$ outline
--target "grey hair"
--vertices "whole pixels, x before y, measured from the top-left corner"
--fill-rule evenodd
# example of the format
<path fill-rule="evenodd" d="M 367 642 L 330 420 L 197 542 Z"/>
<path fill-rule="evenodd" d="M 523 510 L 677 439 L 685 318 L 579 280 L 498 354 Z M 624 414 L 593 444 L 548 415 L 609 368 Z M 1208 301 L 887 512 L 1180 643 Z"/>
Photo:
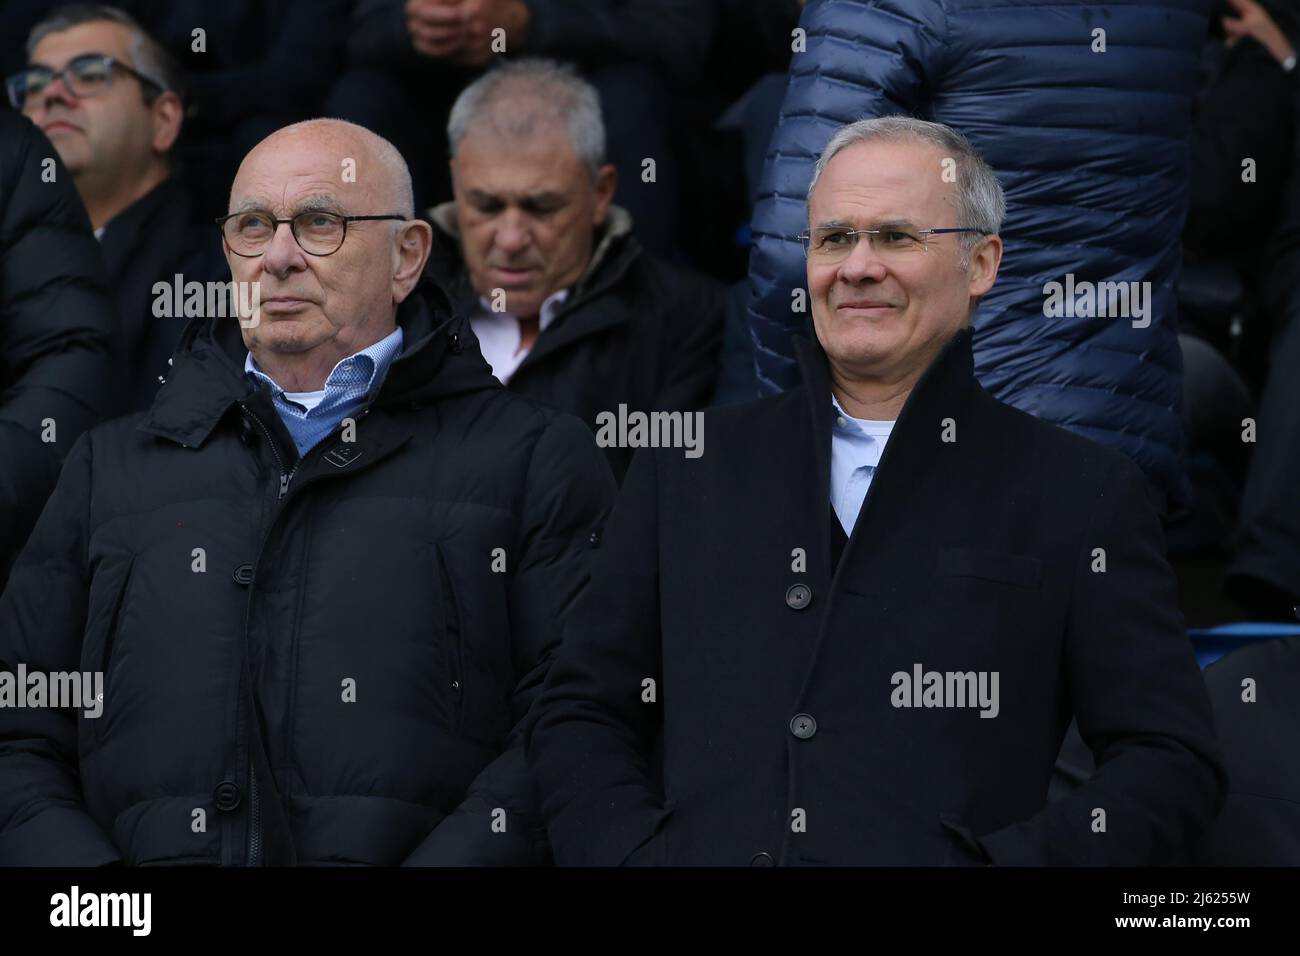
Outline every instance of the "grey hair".
<path fill-rule="evenodd" d="M 965 136 L 947 125 L 904 116 L 886 116 L 860 120 L 841 127 L 830 140 L 817 161 L 806 196 L 810 217 L 812 194 L 824 169 L 841 150 L 864 142 L 912 140 L 933 145 L 947 158 L 955 160 L 957 227 L 974 228 L 989 234 L 999 233 L 1006 211 L 1004 193 L 995 173 Z M 961 267 L 969 266 L 969 252 L 984 236 L 963 232 L 960 236 L 963 253 Z"/>
<path fill-rule="evenodd" d="M 131 67 L 166 91 L 171 91 L 183 96 L 184 81 L 182 72 L 177 62 L 167 49 L 129 14 L 113 6 L 79 3 L 61 6 L 33 27 L 27 39 L 26 52 L 30 61 L 39 42 L 50 34 L 63 32 L 76 26 L 105 21 L 119 24 L 127 28 L 131 35 Z M 152 105 L 160 94 L 158 90 L 144 86 L 142 91 L 146 105 Z"/>
<path fill-rule="evenodd" d="M 594 182 L 606 158 L 606 138 L 599 97 L 594 87 L 580 77 L 572 66 L 539 58 L 523 58 L 496 66 L 460 92 L 450 112 L 447 129 L 451 158 L 455 157 L 458 147 L 473 125 L 481 119 L 488 120 L 497 134 L 513 139 L 525 137 L 535 132 L 539 121 L 564 121 L 575 153 Z"/>

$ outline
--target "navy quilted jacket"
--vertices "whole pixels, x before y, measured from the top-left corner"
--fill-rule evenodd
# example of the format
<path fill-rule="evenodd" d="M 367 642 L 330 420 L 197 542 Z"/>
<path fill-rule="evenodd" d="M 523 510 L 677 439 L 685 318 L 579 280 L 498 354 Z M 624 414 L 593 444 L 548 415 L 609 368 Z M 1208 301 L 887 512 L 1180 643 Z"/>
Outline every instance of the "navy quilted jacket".
<path fill-rule="evenodd" d="M 977 376 L 998 399 L 1129 454 L 1175 506 L 1185 501 L 1187 484 L 1181 465 L 1181 360 L 1176 335 L 1175 285 L 1181 263 L 1180 236 L 1187 205 L 1190 123 L 1200 47 L 1206 34 L 1209 0 L 1119 0 L 1103 3 L 1030 0 L 811 0 L 802 17 L 807 52 L 795 52 L 779 125 L 770 146 L 754 219 L 751 319 L 760 387 L 770 393 L 797 382 L 791 334 L 804 328 L 809 314 L 792 311 L 792 289 L 804 284 L 804 257 L 794 237 L 806 226 L 805 193 L 816 158 L 837 127 L 860 118 L 903 113 L 951 125 L 965 133 L 999 175 L 1008 203 L 1002 271 L 974 318 Z M 1129 317 L 1046 318 L 1044 284 L 1067 280 L 1150 282 L 1149 325 L 1139 329 Z"/>

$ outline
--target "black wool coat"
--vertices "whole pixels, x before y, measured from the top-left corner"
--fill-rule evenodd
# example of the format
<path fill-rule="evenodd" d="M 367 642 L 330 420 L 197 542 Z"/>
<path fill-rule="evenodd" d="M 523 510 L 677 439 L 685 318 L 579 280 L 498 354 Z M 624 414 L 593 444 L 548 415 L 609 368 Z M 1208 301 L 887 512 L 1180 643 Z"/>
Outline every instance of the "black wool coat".
<path fill-rule="evenodd" d="M 580 422 L 507 393 L 444 310 L 417 290 L 399 309 L 405 344 L 375 396 L 356 414 L 352 442 L 338 428 L 300 459 L 266 392 L 246 378 L 237 321 L 197 319 L 184 334 L 171 375 L 148 412 L 102 424 L 80 439 L 0 601 L 0 670 L 103 672 L 103 711 L 0 708 L 0 864 L 522 864 L 548 857 L 523 754 L 524 721 L 560 638 L 559 620 L 584 585 L 590 542 L 615 494 L 608 468 Z"/>
<path fill-rule="evenodd" d="M 1175 601 L 1175 584 L 1145 479 L 1128 458 L 995 401 L 975 382 L 969 331 L 961 331 L 929 368 L 901 412 L 839 565 L 831 566 L 829 483 L 832 407 L 825 355 L 802 339 L 803 386 L 778 397 L 705 412 L 704 455 L 692 461 L 675 448 L 641 452 L 635 459 L 607 529 L 590 588 L 574 612 L 531 725 L 528 749 L 557 861 L 563 864 L 1146 864 L 1167 859 L 1212 821 L 1225 791 L 1207 697 Z M 1102 768 L 1089 783 L 1058 803 L 1044 802 L 1055 759 L 1072 714 Z M 902 693 L 917 667 L 945 675 L 936 703 L 960 703 L 949 673 L 998 678 L 997 707 L 925 706 L 924 686 Z"/>

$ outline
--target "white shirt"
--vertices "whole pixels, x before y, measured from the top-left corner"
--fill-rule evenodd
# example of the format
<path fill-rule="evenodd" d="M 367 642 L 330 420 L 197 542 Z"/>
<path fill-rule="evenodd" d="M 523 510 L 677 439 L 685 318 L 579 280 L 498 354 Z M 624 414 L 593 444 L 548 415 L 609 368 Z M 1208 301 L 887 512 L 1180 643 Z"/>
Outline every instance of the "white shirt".
<path fill-rule="evenodd" d="M 851 535 L 874 474 L 896 422 L 858 419 L 848 415 L 832 394 L 835 416 L 832 427 L 830 482 L 831 503 L 846 534 Z"/>
<path fill-rule="evenodd" d="M 479 297 L 479 308 L 470 319 L 472 328 L 479 341 L 481 352 L 489 364 L 495 377 L 505 384 L 526 358 L 530 350 L 520 348 L 521 336 L 519 320 L 513 314 L 506 312 L 493 312 L 488 298 Z M 555 313 L 567 298 L 570 290 L 566 288 L 555 292 L 543 302 L 539 315 L 539 338 L 553 321 Z"/>

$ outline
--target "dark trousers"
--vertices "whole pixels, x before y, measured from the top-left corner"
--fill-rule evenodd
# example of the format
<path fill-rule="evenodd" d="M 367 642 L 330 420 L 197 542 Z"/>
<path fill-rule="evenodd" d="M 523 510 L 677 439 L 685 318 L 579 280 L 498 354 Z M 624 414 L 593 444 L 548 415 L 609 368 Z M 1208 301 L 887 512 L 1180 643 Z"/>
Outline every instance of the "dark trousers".
<path fill-rule="evenodd" d="M 1259 579 L 1300 600 L 1300 379 L 1295 371 L 1300 368 L 1300 296 L 1293 296 L 1275 328 L 1269 351 L 1269 370 L 1258 410 L 1256 438 L 1242 502 L 1235 554 L 1228 574 Z"/>

